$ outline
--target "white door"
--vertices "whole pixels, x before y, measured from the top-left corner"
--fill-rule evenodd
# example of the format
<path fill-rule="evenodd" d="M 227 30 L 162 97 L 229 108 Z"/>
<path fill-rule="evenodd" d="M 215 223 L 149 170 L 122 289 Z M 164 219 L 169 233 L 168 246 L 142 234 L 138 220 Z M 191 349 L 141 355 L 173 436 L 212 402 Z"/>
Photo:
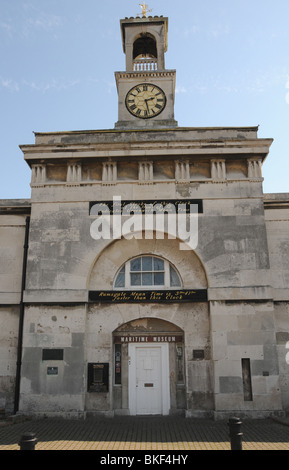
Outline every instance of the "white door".
<path fill-rule="evenodd" d="M 129 344 L 129 351 L 130 360 L 129 369 L 129 401 L 130 413 L 133 415 L 144 415 L 165 414 L 169 414 L 169 388 L 168 365 L 168 344 L 153 345 Z"/>

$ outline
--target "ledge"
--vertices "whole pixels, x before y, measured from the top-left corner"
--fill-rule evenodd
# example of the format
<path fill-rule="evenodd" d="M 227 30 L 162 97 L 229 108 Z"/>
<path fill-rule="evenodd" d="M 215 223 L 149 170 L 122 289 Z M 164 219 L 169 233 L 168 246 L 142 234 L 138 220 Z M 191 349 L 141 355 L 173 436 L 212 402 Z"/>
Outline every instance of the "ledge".
<path fill-rule="evenodd" d="M 20 303 L 21 297 L 21 293 L 19 292 L 0 292 L 0 305 L 3 306 L 8 305 L 6 306 L 15 305 L 19 305 Z"/>
<path fill-rule="evenodd" d="M 208 289 L 208 301 L 266 301 L 273 301 L 273 292 L 271 286 L 256 286 L 251 287 L 226 287 L 212 288 L 214 287 Z"/>
<path fill-rule="evenodd" d="M 26 290 L 24 293 L 24 304 L 40 304 L 44 303 L 53 304 L 71 304 L 84 303 L 88 302 L 88 290 Z"/>
<path fill-rule="evenodd" d="M 0 199 L 0 214 L 6 214 L 4 215 L 11 214 L 15 215 L 22 214 L 30 214 L 31 210 L 31 201 L 27 199 Z"/>

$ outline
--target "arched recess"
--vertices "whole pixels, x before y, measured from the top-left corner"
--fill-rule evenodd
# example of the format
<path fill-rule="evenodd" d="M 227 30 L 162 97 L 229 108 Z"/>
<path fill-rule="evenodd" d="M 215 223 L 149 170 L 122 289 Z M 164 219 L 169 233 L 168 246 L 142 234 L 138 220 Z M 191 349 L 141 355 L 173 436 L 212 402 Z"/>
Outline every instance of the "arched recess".
<path fill-rule="evenodd" d="M 182 288 L 187 289 L 207 289 L 209 284 L 204 266 L 196 252 L 193 250 L 180 250 L 180 240 L 166 237 L 162 239 L 146 239 L 140 238 L 113 240 L 100 252 L 92 262 L 87 281 L 87 287 L 89 291 L 98 290 L 112 290 L 116 275 L 123 265 L 129 260 L 142 254 L 159 256 L 166 260 L 174 266 L 182 279 Z"/>
<path fill-rule="evenodd" d="M 133 44 L 133 59 L 146 58 L 153 58 L 157 59 L 158 58 L 157 47 L 157 42 L 154 36 L 148 33 L 144 34 L 142 34 L 136 38 L 136 39 Z"/>
<path fill-rule="evenodd" d="M 131 409 L 129 398 L 134 377 L 129 379 L 129 358 L 132 352 L 135 361 L 138 346 L 143 345 L 143 352 L 149 352 L 153 344 L 167 360 L 161 370 L 169 369 L 168 374 L 169 380 L 168 391 L 170 413 L 188 408 L 211 407 L 211 401 L 208 405 L 207 395 L 211 393 L 210 386 L 212 382 L 211 367 L 209 305 L 206 301 L 170 303 L 163 302 L 100 303 L 91 301 L 88 307 L 87 330 L 88 362 L 98 362 L 100 353 L 103 361 L 111 363 L 112 409 L 119 413 L 137 414 L 133 405 Z M 166 237 L 148 239 L 138 238 L 114 240 L 102 245 L 103 249 L 92 262 L 87 284 L 89 291 L 113 291 L 116 277 L 124 263 L 138 256 L 150 254 L 166 260 L 176 269 L 182 281 L 182 289 L 200 290 L 208 288 L 208 281 L 204 267 L 197 253 L 192 250 L 180 250 L 180 240 Z M 196 377 L 202 377 L 196 390 Z M 165 400 L 165 412 L 167 412 L 168 400 Z M 195 351 L 202 356 L 194 358 Z M 144 383 L 154 383 L 152 379 Z M 154 342 L 153 337 L 159 337 Z M 182 376 L 181 370 L 185 371 Z"/>
<path fill-rule="evenodd" d="M 114 356 L 114 372 L 113 405 L 115 410 L 127 410 L 127 414 L 168 414 L 180 409 L 186 409 L 184 345 L 184 331 L 179 327 L 171 322 L 162 319 L 145 317 L 132 320 L 121 325 L 113 332 Z"/>
<path fill-rule="evenodd" d="M 156 318 L 150 318 L 146 317 L 144 318 L 138 318 L 127 322 L 121 325 L 115 329 L 113 333 L 114 337 L 122 338 L 127 337 L 127 338 L 131 337 L 131 338 L 136 334 L 145 338 L 149 335 L 155 334 L 157 336 L 158 334 L 170 336 L 183 336 L 183 329 L 171 322 L 162 319 Z M 127 341 L 119 341 L 124 342 L 131 342 L 127 339 Z"/>

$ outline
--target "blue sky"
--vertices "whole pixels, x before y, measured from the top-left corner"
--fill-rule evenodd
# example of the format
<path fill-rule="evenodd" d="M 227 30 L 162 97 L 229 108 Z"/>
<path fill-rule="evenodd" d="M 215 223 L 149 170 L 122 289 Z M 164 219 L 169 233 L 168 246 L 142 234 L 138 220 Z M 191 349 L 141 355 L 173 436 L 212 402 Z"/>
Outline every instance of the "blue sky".
<path fill-rule="evenodd" d="M 64 131 L 114 128 L 117 117 L 117 96 L 114 73 L 125 69 L 125 58 L 122 50 L 119 20 L 126 17 L 135 16 L 140 12 L 139 0 L 0 0 L 0 128 L 1 146 L 0 199 L 30 198 L 30 171 L 24 160 L 19 144 L 34 144 L 34 132 Z M 264 192 L 289 192 L 289 0 L 146 0 L 154 15 L 169 16 L 169 37 L 166 67 L 177 70 L 175 116 L 180 126 L 197 127 L 232 126 L 260 126 L 258 137 L 275 139 L 263 168 Z"/>

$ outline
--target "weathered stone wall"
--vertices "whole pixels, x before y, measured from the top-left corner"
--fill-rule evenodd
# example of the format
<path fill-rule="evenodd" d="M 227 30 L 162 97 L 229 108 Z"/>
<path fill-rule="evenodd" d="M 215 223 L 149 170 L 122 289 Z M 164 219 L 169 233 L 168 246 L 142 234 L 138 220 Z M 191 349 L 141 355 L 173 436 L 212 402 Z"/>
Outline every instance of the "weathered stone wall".
<path fill-rule="evenodd" d="M 48 415 L 61 414 L 65 416 L 77 416 L 83 411 L 86 387 L 85 378 L 85 359 L 86 355 L 85 344 L 86 306 L 43 306 L 26 306 L 25 315 L 22 372 L 21 387 L 21 397 L 20 408 L 22 412 Z M 59 349 L 63 350 L 63 360 L 44 360 L 43 355 L 43 350 Z M 50 376 L 48 368 L 57 368 L 57 373 Z"/>
<path fill-rule="evenodd" d="M 6 307 L 2 306 L 0 308 L 0 409 L 4 409 L 11 414 L 14 408 L 14 393 L 16 370 L 18 338 L 19 318 L 19 306 L 11 306 L 7 305 Z"/>
<path fill-rule="evenodd" d="M 0 304 L 19 304 L 20 300 L 22 277 L 23 251 L 25 232 L 25 215 L 4 214 L 0 214 Z"/>
<path fill-rule="evenodd" d="M 289 380 L 289 333 L 288 318 L 289 306 L 288 302 L 277 302 L 274 304 L 275 314 L 275 321 L 276 337 L 277 349 L 279 365 L 280 383 L 282 396 L 282 401 L 283 409 L 288 413 L 289 407 L 289 386 L 288 388 Z"/>
<path fill-rule="evenodd" d="M 264 199 L 266 211 L 265 212 L 269 251 L 271 282 L 274 295 L 274 315 L 277 347 L 282 398 L 282 405 L 284 410 L 289 411 L 289 395 L 288 391 L 289 375 L 289 356 L 287 356 L 289 345 L 288 300 L 289 290 L 289 242 L 288 238 L 289 228 L 289 221 L 288 194 L 267 194 Z"/>
<path fill-rule="evenodd" d="M 23 255 L 23 251 L 25 232 L 25 220 L 26 216 L 21 214 L 1 214 L 0 215 L 0 408 L 12 413 L 14 405 L 14 395 L 17 355 L 19 320 L 19 306 L 21 294 Z M 17 201 L 9 201 L 11 206 L 17 205 Z M 8 201 L 3 202 L 7 205 Z"/>
<path fill-rule="evenodd" d="M 210 311 L 211 315 L 212 353 L 214 360 L 215 381 L 214 388 L 216 409 L 219 413 L 234 409 L 240 411 L 245 410 L 255 412 L 255 416 L 259 416 L 257 412 L 278 410 L 282 409 L 275 330 L 274 315 L 274 306 L 272 302 L 248 302 L 212 302 Z M 244 400 L 244 393 L 242 367 L 241 359 L 250 359 L 251 369 L 251 376 L 253 399 L 248 401 Z"/>

